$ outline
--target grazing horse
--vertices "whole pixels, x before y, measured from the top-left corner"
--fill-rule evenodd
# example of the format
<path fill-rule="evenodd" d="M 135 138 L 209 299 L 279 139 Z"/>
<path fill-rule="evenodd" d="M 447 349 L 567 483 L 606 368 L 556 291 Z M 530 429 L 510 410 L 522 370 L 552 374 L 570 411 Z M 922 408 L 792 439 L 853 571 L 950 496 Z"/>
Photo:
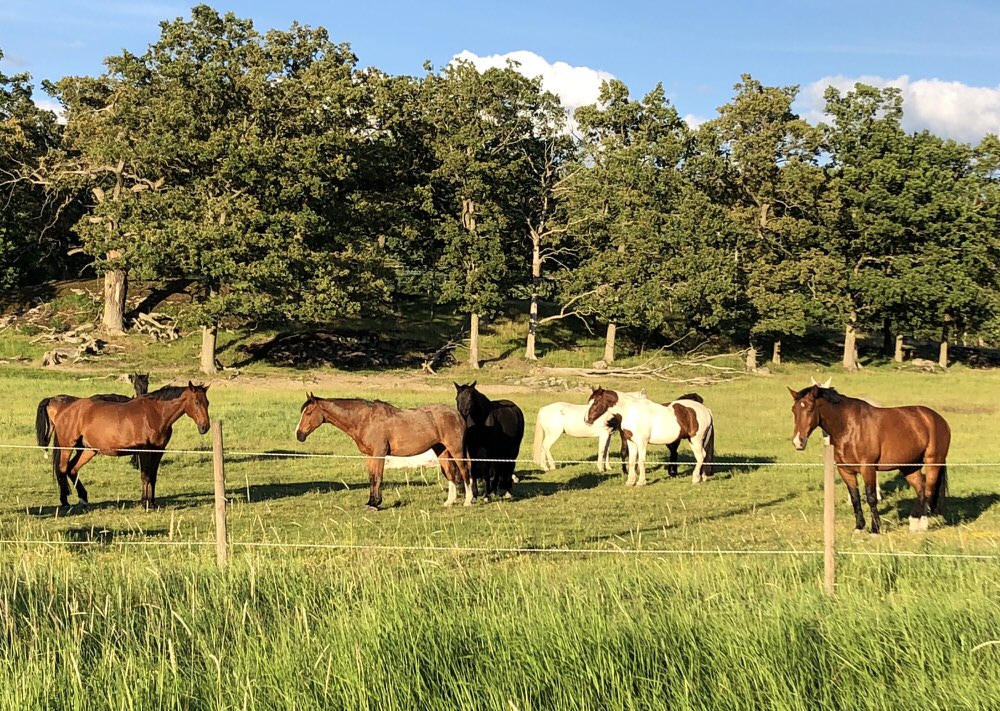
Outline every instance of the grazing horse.
<path fill-rule="evenodd" d="M 606 414 L 621 415 L 621 430 L 628 440 L 628 471 L 627 486 L 646 485 L 646 458 L 649 444 L 676 445 L 682 439 L 688 439 L 696 460 L 692 478 L 693 483 L 703 482 L 711 472 L 711 463 L 714 459 L 714 424 L 711 411 L 700 402 L 690 399 L 681 399 L 663 405 L 648 400 L 629 397 L 612 390 L 607 390 L 599 387 L 592 391 L 585 420 L 589 425 Z"/>
<path fill-rule="evenodd" d="M 53 416 L 68 403 L 76 401 L 79 397 L 66 394 L 61 394 L 39 401 L 36 413 L 36 437 L 38 445 L 43 448 L 45 456 L 49 456 L 48 447 L 53 435 Z M 148 374 L 133 373 L 129 376 L 129 380 L 133 384 L 136 397 L 148 393 Z M 89 397 L 92 399 L 113 402 L 127 402 L 133 398 L 126 395 L 114 394 L 98 394 Z M 132 453 L 130 461 L 134 469 L 139 470 L 139 459 L 137 453 Z"/>
<path fill-rule="evenodd" d="M 916 493 L 916 500 L 909 518 L 910 531 L 927 531 L 927 509 L 936 514 L 941 512 L 947 488 L 947 469 L 945 463 L 950 444 L 951 434 L 948 424 L 937 412 L 924 406 L 876 407 L 866 401 L 841 395 L 834 388 L 812 385 L 797 392 L 788 387 L 793 400 L 792 410 L 794 422 L 793 446 L 798 450 L 805 450 L 810 433 L 818 427 L 830 435 L 840 475 L 848 487 L 856 519 L 856 530 L 864 530 L 865 524 L 857 481 L 858 473 L 864 478 L 866 499 L 872 515 L 871 534 L 880 533 L 880 519 L 877 508 L 876 475 L 878 471 L 900 470 Z"/>
<path fill-rule="evenodd" d="M 572 437 L 597 438 L 597 468 L 599 472 L 610 471 L 609 453 L 611 436 L 616 430 L 620 432 L 620 418 L 613 423 L 609 420 L 587 424 L 584 420 L 586 415 L 587 405 L 564 402 L 553 402 L 540 408 L 536 417 L 533 445 L 534 460 L 544 472 L 555 469 L 555 462 L 550 449 L 563 433 Z M 636 397 L 646 397 L 645 390 L 625 394 Z M 623 452 L 627 446 L 623 437 Z M 622 460 L 627 459 L 627 453 Z"/>
<path fill-rule="evenodd" d="M 491 495 L 504 488 L 504 498 L 512 498 L 512 493 L 516 463 L 525 428 L 523 411 L 510 400 L 493 401 L 477 390 L 475 382 L 465 385 L 455 383 L 457 409 L 466 421 L 466 447 L 472 462 L 473 487 L 476 479 L 483 479 L 487 482 L 484 498 L 487 502 Z"/>
<path fill-rule="evenodd" d="M 123 402 L 84 398 L 68 402 L 54 414 L 53 424 L 54 434 L 53 443 L 57 453 L 53 455 L 53 469 L 59 485 L 61 505 L 68 506 L 69 478 L 73 480 L 81 502 L 88 503 L 87 492 L 78 476 L 80 469 L 96 455 L 127 456 L 130 449 L 149 450 L 137 453 L 142 484 L 141 504 L 148 509 L 155 507 L 155 489 L 158 470 L 163 452 L 171 437 L 173 424 L 185 414 L 196 423 L 200 434 L 205 434 L 210 427 L 206 387 L 190 383 L 186 386 L 168 386 L 143 396 L 129 399 Z"/>
<path fill-rule="evenodd" d="M 324 423 L 329 423 L 349 436 L 366 457 L 370 486 L 369 508 L 376 511 L 382 502 L 381 486 L 387 457 L 409 457 L 433 450 L 449 485 L 449 493 L 444 505 L 451 506 L 457 498 L 457 482 L 461 481 L 465 488 L 465 506 L 471 505 L 473 496 L 468 458 L 463 447 L 466 429 L 464 420 L 455 409 L 445 405 L 431 405 L 410 409 L 400 409 L 386 402 L 357 399 L 325 399 L 308 392 L 306 402 L 302 405 L 300 420 L 295 433 L 299 442 L 304 442 L 310 433 Z"/>

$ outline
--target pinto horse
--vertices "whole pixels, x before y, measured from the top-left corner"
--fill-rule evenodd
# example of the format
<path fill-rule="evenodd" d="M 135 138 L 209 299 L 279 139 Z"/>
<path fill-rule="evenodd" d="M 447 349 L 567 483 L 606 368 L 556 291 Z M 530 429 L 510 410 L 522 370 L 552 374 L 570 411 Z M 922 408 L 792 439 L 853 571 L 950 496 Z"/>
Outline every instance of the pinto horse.
<path fill-rule="evenodd" d="M 381 485 L 387 457 L 407 457 L 420 455 L 430 449 L 436 454 L 440 466 L 449 484 L 449 493 L 444 505 L 451 506 L 457 498 L 457 482 L 461 481 L 465 488 L 465 506 L 471 505 L 473 496 L 468 458 L 463 447 L 466 429 L 464 420 L 455 409 L 445 405 L 432 405 L 409 409 L 401 409 L 384 402 L 359 399 L 324 399 L 307 392 L 307 398 L 301 409 L 300 420 L 295 433 L 299 442 L 304 442 L 308 436 L 323 423 L 329 423 L 349 436 L 365 456 L 369 473 L 370 493 L 367 507 L 375 511 L 382 503 Z"/>
<path fill-rule="evenodd" d="M 646 485 L 646 459 L 649 444 L 667 444 L 674 453 L 680 440 L 688 439 L 696 460 L 692 480 L 696 484 L 705 481 L 711 472 L 711 463 L 714 459 L 714 423 L 711 411 L 700 402 L 690 399 L 681 399 L 664 405 L 645 399 L 633 398 L 617 392 L 598 387 L 592 392 L 585 421 L 590 424 L 607 414 L 621 415 L 621 428 L 628 441 L 628 471 L 627 486 Z"/>
<path fill-rule="evenodd" d="M 880 533 L 880 517 L 877 509 L 876 472 L 899 470 L 916 492 L 916 500 L 909 517 L 910 531 L 927 531 L 927 509 L 936 514 L 941 512 L 947 488 L 947 469 L 945 463 L 950 444 L 951 434 L 948 424 L 936 411 L 923 406 L 877 407 L 863 400 L 844 396 L 831 387 L 813 385 L 797 392 L 788 387 L 793 400 L 792 410 L 794 422 L 793 446 L 800 451 L 805 449 L 810 435 L 818 426 L 830 436 L 839 473 L 848 487 L 858 530 L 864 530 L 865 524 L 857 481 L 859 473 L 864 480 L 866 500 L 872 516 L 871 533 Z"/>
<path fill-rule="evenodd" d="M 615 431 L 620 431 L 620 417 L 613 423 L 609 420 L 587 424 L 584 420 L 588 405 L 563 402 L 554 402 L 541 407 L 537 412 L 533 444 L 533 454 L 534 460 L 544 472 L 555 469 L 555 461 L 552 456 L 551 447 L 564 434 L 573 437 L 597 439 L 597 468 L 599 472 L 610 471 L 609 449 L 611 437 Z M 636 397 L 646 397 L 645 389 L 625 394 Z M 623 437 L 622 443 L 623 449 L 627 446 Z M 627 459 L 627 453 L 622 460 Z"/>
<path fill-rule="evenodd" d="M 129 399 L 123 402 L 84 398 L 65 403 L 53 416 L 53 469 L 60 488 L 60 501 L 63 506 L 68 506 L 69 480 L 73 479 L 80 501 L 87 504 L 88 494 L 79 477 L 79 470 L 97 454 L 109 456 L 129 456 L 133 449 L 146 450 L 137 453 L 142 485 L 141 504 L 148 509 L 155 507 L 155 489 L 158 470 L 165 448 L 172 434 L 172 427 L 181 416 L 186 414 L 196 423 L 200 434 L 206 434 L 210 423 L 206 387 L 190 383 L 186 386 L 168 386 L 143 396 Z"/>
<path fill-rule="evenodd" d="M 470 384 L 460 385 L 455 382 L 457 410 L 466 420 L 466 447 L 472 462 L 473 487 L 477 479 L 484 479 L 487 485 L 484 498 L 487 502 L 491 495 L 504 488 L 504 498 L 512 498 L 512 493 L 516 463 L 525 428 L 523 411 L 510 400 L 493 401 L 476 389 L 476 380 Z"/>
<path fill-rule="evenodd" d="M 53 419 L 56 413 L 69 403 L 82 398 L 66 394 L 61 394 L 56 396 L 45 398 L 39 402 L 36 413 L 36 437 L 38 445 L 44 449 L 45 457 L 49 455 L 48 448 L 54 431 L 53 426 Z M 128 377 L 133 386 L 137 397 L 146 394 L 148 390 L 148 374 L 135 373 Z M 113 402 L 127 402 L 132 399 L 130 396 L 117 394 L 98 394 L 90 396 L 91 399 Z M 133 468 L 139 470 L 139 462 L 138 453 L 132 453 L 130 462 Z"/>

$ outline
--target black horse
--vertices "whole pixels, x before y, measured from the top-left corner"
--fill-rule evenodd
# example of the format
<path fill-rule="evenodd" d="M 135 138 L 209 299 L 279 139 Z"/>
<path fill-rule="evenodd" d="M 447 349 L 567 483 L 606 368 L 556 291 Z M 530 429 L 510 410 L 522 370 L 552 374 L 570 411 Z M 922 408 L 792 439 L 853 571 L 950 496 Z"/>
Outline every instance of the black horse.
<path fill-rule="evenodd" d="M 504 498 L 512 498 L 515 468 L 525 425 L 523 412 L 516 404 L 508 400 L 492 401 L 477 390 L 475 381 L 467 385 L 456 384 L 456 407 L 466 421 L 466 450 L 470 459 L 474 487 L 477 479 L 483 479 L 486 483 L 485 500 L 489 501 L 490 496 L 504 490 Z"/>

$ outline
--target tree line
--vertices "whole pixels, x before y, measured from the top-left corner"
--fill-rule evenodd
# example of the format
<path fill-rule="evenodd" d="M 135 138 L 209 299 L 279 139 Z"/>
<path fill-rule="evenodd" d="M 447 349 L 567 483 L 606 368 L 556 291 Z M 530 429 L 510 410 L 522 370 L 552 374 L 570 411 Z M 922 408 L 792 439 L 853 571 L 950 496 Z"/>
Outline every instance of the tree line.
<path fill-rule="evenodd" d="M 222 322 L 320 322 L 389 308 L 405 292 L 422 292 L 468 316 L 471 364 L 477 368 L 479 326 L 513 297 L 530 303 L 524 356 L 537 359 L 536 335 L 555 319 L 577 317 L 606 330 L 605 361 L 613 362 L 619 329 L 675 341 L 691 334 L 718 337 L 747 349 L 751 368 L 765 347 L 779 360 L 782 340 L 819 328 L 843 330 L 843 366 L 857 368 L 857 333 L 878 333 L 890 355 L 905 336 L 941 341 L 943 359 L 955 335 L 994 339 L 1000 330 L 1000 191 L 1000 141 L 992 134 L 975 146 L 904 129 L 901 91 L 858 84 L 850 91 L 826 90 L 827 123 L 811 125 L 791 110 L 799 88 L 766 86 L 744 74 L 715 118 L 693 128 L 683 121 L 659 85 L 638 99 L 618 79 L 603 83 L 598 101 L 568 116 L 557 98 L 511 66 L 481 71 L 461 61 L 414 78 L 362 67 L 348 45 L 331 41 L 326 30 L 294 24 L 286 31 L 258 32 L 250 21 L 199 4 L 189 18 L 161 22 L 161 37 L 143 53 L 108 56 L 101 76 L 70 76 L 41 84 L 62 107 L 61 119 L 34 104 L 29 75 L 0 76 L 0 287 L 10 289 L 90 267 L 105 276 L 104 329 L 123 332 L 128 279 L 189 279 L 196 295 L 183 320 L 203 331 L 202 369 L 214 371 L 216 330 Z"/>

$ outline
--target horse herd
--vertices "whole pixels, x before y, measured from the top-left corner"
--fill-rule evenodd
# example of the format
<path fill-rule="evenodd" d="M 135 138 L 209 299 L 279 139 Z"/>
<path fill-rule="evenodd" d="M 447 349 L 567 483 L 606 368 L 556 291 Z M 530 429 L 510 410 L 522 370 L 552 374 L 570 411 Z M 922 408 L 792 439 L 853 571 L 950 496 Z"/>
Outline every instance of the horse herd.
<path fill-rule="evenodd" d="M 348 434 L 365 457 L 369 475 L 369 507 L 376 510 L 382 502 L 382 478 L 388 462 L 408 457 L 434 457 L 448 482 L 447 507 L 456 502 L 460 483 L 468 506 L 478 495 L 478 481 L 484 481 L 486 501 L 495 496 L 512 497 L 517 459 L 526 424 L 522 410 L 510 400 L 491 400 L 472 384 L 456 386 L 455 407 L 441 403 L 403 410 L 383 401 L 352 398 L 321 398 L 308 392 L 295 433 L 300 442 L 326 422 Z M 791 392 L 795 449 L 803 450 L 811 433 L 819 427 L 832 442 L 838 469 L 848 488 L 858 530 L 866 528 L 857 479 L 862 476 L 871 516 L 871 533 L 879 533 L 881 526 L 877 506 L 877 471 L 900 470 L 917 495 L 909 520 L 911 531 L 928 530 L 927 512 L 940 513 L 946 491 L 950 428 L 941 415 L 924 406 L 882 407 L 840 394 L 832 386 L 813 382 L 808 388 Z M 41 400 L 35 413 L 38 446 L 53 446 L 53 470 L 60 489 L 60 504 L 67 507 L 71 480 L 81 502 L 87 503 L 88 495 L 78 471 L 95 455 L 130 456 L 142 480 L 141 506 L 154 508 L 157 471 L 175 423 L 186 414 L 204 435 L 209 429 L 207 385 L 168 386 L 148 393 L 145 378 L 134 379 L 136 395 L 55 396 Z M 647 399 L 645 392 L 623 392 L 597 387 L 584 405 L 557 401 L 539 409 L 535 424 L 534 459 L 544 472 L 555 467 L 550 448 L 562 434 L 598 440 L 597 470 L 609 470 L 610 439 L 619 434 L 627 487 L 646 484 L 646 459 L 649 445 L 666 445 L 670 452 L 669 474 L 676 474 L 678 445 L 688 440 L 695 458 L 692 481 L 700 484 L 710 475 L 715 454 L 715 426 L 711 411 L 695 392 L 663 404 Z"/>

